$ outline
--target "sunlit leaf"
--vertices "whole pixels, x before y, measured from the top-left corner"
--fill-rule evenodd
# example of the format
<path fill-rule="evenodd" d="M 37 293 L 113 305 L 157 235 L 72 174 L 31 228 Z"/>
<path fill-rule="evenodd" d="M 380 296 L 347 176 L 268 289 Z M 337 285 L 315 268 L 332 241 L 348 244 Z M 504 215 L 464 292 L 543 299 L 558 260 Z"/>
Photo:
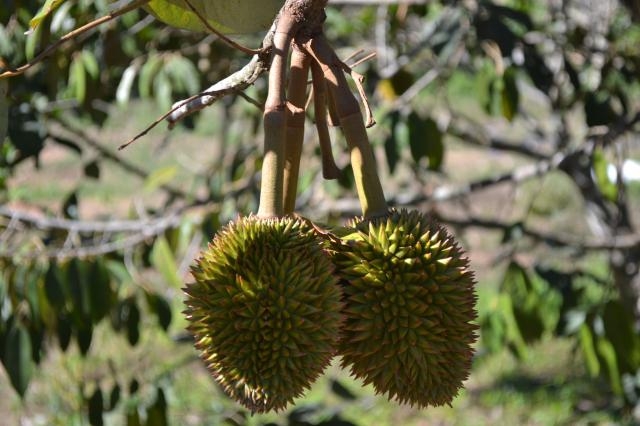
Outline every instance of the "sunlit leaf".
<path fill-rule="evenodd" d="M 597 377 L 600 372 L 600 364 L 595 349 L 595 347 L 591 330 L 587 324 L 583 323 L 579 331 L 579 338 L 580 344 L 587 369 L 591 377 Z"/>
<path fill-rule="evenodd" d="M 167 282 L 176 288 L 179 288 L 184 284 L 178 274 L 178 268 L 173 254 L 165 237 L 162 236 L 157 238 L 154 244 L 151 254 L 151 263 L 162 275 Z"/>
<path fill-rule="evenodd" d="M 609 340 L 603 337 L 598 337 L 596 344 L 597 352 L 607 370 L 607 375 L 612 391 L 618 395 L 622 395 L 623 391 L 619 367 L 617 361 L 615 349 Z"/>
<path fill-rule="evenodd" d="M 30 20 L 29 25 L 32 30 L 37 28 L 44 19 L 58 7 L 67 0 L 46 0 L 44 4 L 32 19 Z"/>
<path fill-rule="evenodd" d="M 150 192 L 157 189 L 162 186 L 172 181 L 175 177 L 178 171 L 178 167 L 175 165 L 170 165 L 165 167 L 159 168 L 155 170 L 146 178 L 144 186 L 145 191 Z"/>
<path fill-rule="evenodd" d="M 191 5 L 203 16 L 212 27 L 221 32 L 231 34 L 250 33 L 268 29 L 280 8 L 284 4 L 284 0 L 263 0 L 257 3 L 252 0 L 215 1 L 203 0 L 190 0 Z M 197 15 L 190 10 L 185 2 L 181 0 L 151 0 L 144 8 L 160 20 L 175 27 L 197 31 L 209 32 Z"/>
<path fill-rule="evenodd" d="M 598 188 L 605 198 L 612 202 L 616 202 L 618 194 L 618 190 L 616 184 L 610 180 L 607 171 L 608 167 L 608 163 L 602 150 L 600 147 L 596 147 L 593 152 L 592 161 L 592 166 Z"/>

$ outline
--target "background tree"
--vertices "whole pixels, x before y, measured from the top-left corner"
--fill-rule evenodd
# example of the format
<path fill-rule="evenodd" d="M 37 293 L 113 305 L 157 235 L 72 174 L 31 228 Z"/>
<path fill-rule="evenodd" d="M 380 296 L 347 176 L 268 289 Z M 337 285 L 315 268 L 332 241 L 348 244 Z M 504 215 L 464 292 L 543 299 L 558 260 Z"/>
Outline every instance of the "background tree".
<path fill-rule="evenodd" d="M 200 371 L 183 331 L 181 287 L 191 260 L 220 226 L 237 215 L 257 210 L 262 106 L 266 95 L 265 78 L 259 78 L 260 59 L 233 49 L 210 34 L 174 29 L 137 8 L 72 39 L 17 77 L 0 79 L 0 216 L 0 354 L 7 380 L 25 401 L 25 416 L 37 413 L 34 393 L 47 383 L 47 418 L 88 418 L 92 424 L 124 416 L 129 424 L 161 424 L 166 417 L 184 420 L 189 412 L 211 422 L 325 424 L 359 420 L 347 416 L 367 401 L 338 373 L 330 373 L 330 387 L 341 403 L 324 396 L 316 406 L 303 403 L 281 417 L 250 418 L 218 393 L 211 397 L 212 382 L 187 403 L 179 394 L 180 375 Z M 579 362 L 576 375 L 554 385 L 570 393 L 567 419 L 584 418 L 597 407 L 607 419 L 631 419 L 640 396 L 640 236 L 638 232 L 638 151 L 640 36 L 635 3 L 608 1 L 482 1 L 352 5 L 345 0 L 328 5 L 327 36 L 353 64 L 374 50 L 377 58 L 359 64 L 378 124 L 369 130 L 389 203 L 429 211 L 452 228 L 468 250 L 479 277 L 481 338 L 476 364 L 478 373 L 506 351 L 528 362 L 564 343 Z M 0 13 L 0 71 L 7 75 L 68 32 L 129 3 L 80 1 L 46 2 L 58 8 L 37 16 L 41 3 L 4 1 Z M 322 181 L 319 150 L 313 131 L 306 134 L 297 209 L 312 219 L 334 225 L 359 211 L 351 174 L 346 166 L 337 181 Z M 154 129 L 126 151 L 116 151 L 180 98 L 186 98 L 239 70 L 245 84 L 216 86 L 169 117 L 173 131 Z M 345 142 L 334 136 L 337 166 L 347 165 Z M 238 37 L 244 45 L 259 46 L 264 34 Z M 471 405 L 489 391 L 470 388 Z M 468 406 L 453 407 L 454 413 L 469 411 Z M 419 419 L 424 413 L 410 412 L 409 419 Z M 532 383 L 547 389 L 543 378 Z M 196 114 L 207 102 L 218 102 Z"/>

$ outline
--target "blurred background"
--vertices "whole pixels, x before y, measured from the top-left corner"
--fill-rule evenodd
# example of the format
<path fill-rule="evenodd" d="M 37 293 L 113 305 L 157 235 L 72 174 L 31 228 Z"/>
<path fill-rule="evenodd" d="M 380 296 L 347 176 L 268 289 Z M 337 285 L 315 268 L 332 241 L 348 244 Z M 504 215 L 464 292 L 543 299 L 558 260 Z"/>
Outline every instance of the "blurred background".
<path fill-rule="evenodd" d="M 118 152 L 117 147 L 145 129 L 177 101 L 195 94 L 243 67 L 251 59 L 209 35 L 170 28 L 139 9 L 73 39 L 19 77 L 0 80 L 0 361 L 0 412 L 6 425 L 329 425 L 634 424 L 640 422 L 640 7 L 637 0 L 369 1 L 329 1 L 325 33 L 342 58 L 378 55 L 358 65 L 378 124 L 368 130 L 389 204 L 422 210 L 444 223 L 467 251 L 478 282 L 480 336 L 471 377 L 452 406 L 420 410 L 390 402 L 352 378 L 335 362 L 309 392 L 286 412 L 254 416 L 224 396 L 201 363 L 184 329 L 182 285 L 189 280 L 189 266 L 213 234 L 232 219 L 257 211 L 262 149 L 261 105 L 267 95 L 265 75 L 241 95 L 232 95 L 180 121 L 171 131 L 163 122 L 130 147 Z M 28 23 L 43 5 L 38 1 L 2 0 L 0 10 L 0 69 L 23 64 L 66 33 L 127 3 L 83 0 L 65 0 L 31 32 Z M 360 213 L 345 143 L 338 129 L 331 130 L 336 161 L 343 170 L 340 180 L 322 180 L 319 146 L 310 111 L 302 161 L 297 213 L 333 227 Z M 264 33 L 234 37 L 243 44 L 258 48 Z"/>

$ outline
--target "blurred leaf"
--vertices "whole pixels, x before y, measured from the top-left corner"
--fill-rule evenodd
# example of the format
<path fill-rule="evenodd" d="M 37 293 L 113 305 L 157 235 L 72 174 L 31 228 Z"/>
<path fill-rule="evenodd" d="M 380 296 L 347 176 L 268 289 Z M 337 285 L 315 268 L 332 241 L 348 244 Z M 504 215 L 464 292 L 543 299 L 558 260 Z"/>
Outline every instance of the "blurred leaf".
<path fill-rule="evenodd" d="M 104 423 L 103 415 L 104 409 L 104 404 L 102 391 L 98 385 L 96 385 L 96 388 L 91 396 L 88 401 L 88 416 L 89 424 L 93 426 L 102 426 Z"/>
<path fill-rule="evenodd" d="M 88 288 L 88 263 L 74 258 L 68 265 L 67 270 L 67 286 L 72 303 L 71 309 L 71 313 L 77 328 L 82 327 L 90 321 L 91 315 L 91 303 Z"/>
<path fill-rule="evenodd" d="M 98 78 L 99 74 L 99 66 L 95 56 L 91 51 L 87 50 L 82 50 L 80 57 L 83 65 L 83 67 L 87 74 L 94 80 Z"/>
<path fill-rule="evenodd" d="M 588 126 L 608 125 L 612 123 L 617 119 L 617 115 L 614 111 L 611 105 L 611 96 L 606 92 L 603 91 L 595 93 L 591 92 L 587 93 L 584 108 L 586 116 L 586 121 Z"/>
<path fill-rule="evenodd" d="M 99 164 L 97 160 L 95 160 L 85 164 L 84 169 L 84 175 L 91 178 L 95 179 L 99 179 L 100 177 L 100 169 Z"/>
<path fill-rule="evenodd" d="M 147 417 L 145 425 L 148 426 L 164 426 L 168 425 L 167 412 L 167 404 L 163 389 L 159 387 L 157 389 L 156 398 L 153 404 L 147 408 Z"/>
<path fill-rule="evenodd" d="M 150 310 L 157 316 L 159 323 L 163 330 L 167 331 L 171 323 L 172 317 L 172 313 L 170 305 L 166 299 L 160 295 L 155 293 L 145 292 L 146 298 Z"/>
<path fill-rule="evenodd" d="M 83 154 L 82 153 L 82 148 L 75 142 L 69 139 L 64 138 L 57 136 L 51 138 L 56 143 L 70 149 L 70 150 L 79 155 Z"/>
<path fill-rule="evenodd" d="M 425 119 L 421 117 L 416 113 L 412 112 L 407 119 L 409 134 L 409 141 L 411 153 L 413 158 L 416 163 L 420 162 L 421 158 L 428 158 L 428 168 L 432 170 L 439 170 L 442 164 L 444 153 L 443 136 L 435 121 L 430 118 Z"/>
<path fill-rule="evenodd" d="M 62 207 L 62 212 L 65 218 L 70 219 L 78 219 L 78 201 L 77 192 L 73 190 L 67 197 L 64 201 Z"/>
<path fill-rule="evenodd" d="M 619 301 L 613 300 L 606 303 L 602 316 L 603 324 L 606 338 L 610 341 L 615 350 L 618 367 L 621 373 L 635 373 L 640 367 L 640 337 L 635 329 L 634 318 Z"/>
<path fill-rule="evenodd" d="M 44 19 L 50 14 L 58 7 L 67 0 L 46 0 L 44 4 L 29 22 L 29 25 L 32 30 L 37 28 Z"/>
<path fill-rule="evenodd" d="M 72 92 L 73 97 L 80 103 L 84 102 L 87 88 L 85 67 L 81 55 L 75 55 L 72 60 L 69 70 L 69 77 L 68 86 Z"/>
<path fill-rule="evenodd" d="M 163 61 L 161 57 L 156 53 L 150 52 L 147 60 L 142 67 L 140 71 L 140 76 L 138 82 L 138 89 L 142 98 L 146 98 L 150 97 L 155 77 L 162 67 Z"/>
<path fill-rule="evenodd" d="M 609 164 L 605 157 L 601 147 L 596 147 L 593 152 L 592 159 L 592 166 L 598 188 L 604 197 L 608 200 L 615 203 L 617 201 L 618 193 L 617 185 L 609 179 L 608 172 L 608 168 Z"/>
<path fill-rule="evenodd" d="M 166 239 L 164 236 L 159 236 L 155 242 L 151 254 L 151 263 L 163 276 L 166 281 L 175 288 L 179 288 L 183 285 L 182 280 L 178 274 L 178 267 L 175 261 L 174 256 Z"/>
<path fill-rule="evenodd" d="M 587 324 L 583 323 L 579 331 L 579 340 L 586 366 L 591 377 L 597 377 L 600 372 L 600 364 L 595 349 L 595 347 L 591 330 Z"/>
<path fill-rule="evenodd" d="M 168 183 L 172 181 L 175 177 L 178 171 L 178 167 L 175 165 L 169 165 L 155 170 L 146 178 L 144 186 L 144 191 L 151 192 Z"/>
<path fill-rule="evenodd" d="M 89 323 L 83 326 L 82 326 L 76 330 L 76 338 L 81 355 L 84 356 L 88 353 L 91 345 L 93 334 L 93 326 Z"/>
<path fill-rule="evenodd" d="M 612 391 L 617 395 L 622 395 L 623 391 L 618 363 L 617 362 L 615 349 L 609 340 L 603 337 L 598 337 L 596 344 L 597 352 L 607 370 L 607 375 Z"/>
<path fill-rule="evenodd" d="M 527 350 L 526 345 L 520 330 L 518 322 L 515 317 L 514 312 L 514 307 L 511 299 L 508 294 L 500 294 L 498 303 L 499 311 L 504 319 L 505 331 L 505 336 L 510 349 L 521 360 L 525 359 L 527 355 Z"/>
<path fill-rule="evenodd" d="M 140 312 L 136 302 L 135 298 L 128 298 L 127 301 L 127 310 L 128 308 L 126 323 L 126 330 L 127 338 L 131 346 L 135 346 L 138 342 L 140 337 Z"/>
<path fill-rule="evenodd" d="M 343 399 L 348 400 L 353 400 L 357 399 L 356 395 L 354 394 L 346 387 L 336 379 L 332 378 L 330 381 L 331 391 L 335 394 Z"/>
<path fill-rule="evenodd" d="M 60 314 L 57 319 L 57 326 L 56 330 L 59 344 L 62 351 L 64 352 L 68 347 L 71 340 L 72 333 L 71 322 L 67 315 L 63 314 Z"/>
<path fill-rule="evenodd" d="M 37 48 L 42 34 L 42 27 L 38 26 L 34 30 L 29 32 L 27 35 L 25 47 L 25 55 L 26 59 L 30 61 L 35 57 Z"/>
<path fill-rule="evenodd" d="M 199 72 L 193 62 L 182 56 L 178 55 L 174 55 L 165 64 L 163 71 L 170 77 L 174 90 L 183 92 L 187 94 L 195 94 L 199 92 L 200 86 Z"/>
<path fill-rule="evenodd" d="M 503 77 L 503 82 L 501 94 L 502 115 L 511 122 L 517 113 L 519 105 L 519 93 L 516 81 L 516 71 L 514 67 L 510 67 L 505 70 Z"/>
<path fill-rule="evenodd" d="M 18 321 L 14 321 L 8 331 L 5 340 L 3 363 L 12 385 L 20 397 L 24 397 L 27 388 L 33 374 L 34 366 L 32 358 L 32 348 L 31 339 L 28 330 Z"/>
<path fill-rule="evenodd" d="M 396 136 L 396 127 L 400 120 L 400 113 L 397 111 L 393 111 L 390 115 L 389 133 L 385 140 L 384 145 L 388 167 L 389 167 L 389 170 L 392 175 L 395 170 L 396 165 L 399 159 L 399 155 L 398 142 Z"/>
<path fill-rule="evenodd" d="M 127 67 L 123 73 L 116 92 L 116 99 L 118 103 L 123 104 L 127 103 L 129 101 L 131 94 L 131 90 L 133 86 L 134 81 L 138 71 L 138 66 L 132 64 Z"/>
<path fill-rule="evenodd" d="M 91 265 L 88 275 L 87 289 L 90 306 L 90 313 L 93 323 L 96 324 L 107 315 L 113 305 L 116 296 L 112 287 L 110 277 L 102 259 L 99 258 L 89 264 Z"/>
<path fill-rule="evenodd" d="M 0 146 L 4 141 L 8 133 L 9 117 L 9 100 L 8 95 L 9 87 L 7 78 L 0 80 Z"/>
<path fill-rule="evenodd" d="M 118 383 L 115 383 L 111 390 L 109 397 L 109 411 L 113 410 L 116 407 L 120 400 L 121 396 L 121 389 Z"/>
<path fill-rule="evenodd" d="M 137 407 L 133 406 L 128 409 L 126 415 L 126 425 L 129 426 L 140 426 L 142 425 L 139 413 Z"/>

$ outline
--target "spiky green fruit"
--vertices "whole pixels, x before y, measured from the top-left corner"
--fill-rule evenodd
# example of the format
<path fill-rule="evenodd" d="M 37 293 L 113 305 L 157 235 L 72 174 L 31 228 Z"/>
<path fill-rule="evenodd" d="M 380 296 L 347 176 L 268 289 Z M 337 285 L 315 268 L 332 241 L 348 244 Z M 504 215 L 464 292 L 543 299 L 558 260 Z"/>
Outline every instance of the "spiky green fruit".
<path fill-rule="evenodd" d="M 472 345 L 476 339 L 475 280 L 462 250 L 445 229 L 419 212 L 391 210 L 387 216 L 368 220 L 357 219 L 351 223 L 342 238 L 332 244 L 333 259 L 344 286 L 346 320 L 339 349 L 343 365 L 350 368 L 354 375 L 373 385 L 376 391 L 400 402 L 422 407 L 450 403 L 469 374 L 473 352 Z"/>
<path fill-rule="evenodd" d="M 334 268 L 314 229 L 307 221 L 291 217 L 263 219 L 250 216 L 231 223 L 220 231 L 192 267 L 195 282 L 186 286 L 186 316 L 189 322 L 188 329 L 194 336 L 202 357 L 216 379 L 228 394 L 255 413 L 281 409 L 304 392 L 328 364 L 336 349 L 342 322 L 341 291 L 334 274 Z"/>

